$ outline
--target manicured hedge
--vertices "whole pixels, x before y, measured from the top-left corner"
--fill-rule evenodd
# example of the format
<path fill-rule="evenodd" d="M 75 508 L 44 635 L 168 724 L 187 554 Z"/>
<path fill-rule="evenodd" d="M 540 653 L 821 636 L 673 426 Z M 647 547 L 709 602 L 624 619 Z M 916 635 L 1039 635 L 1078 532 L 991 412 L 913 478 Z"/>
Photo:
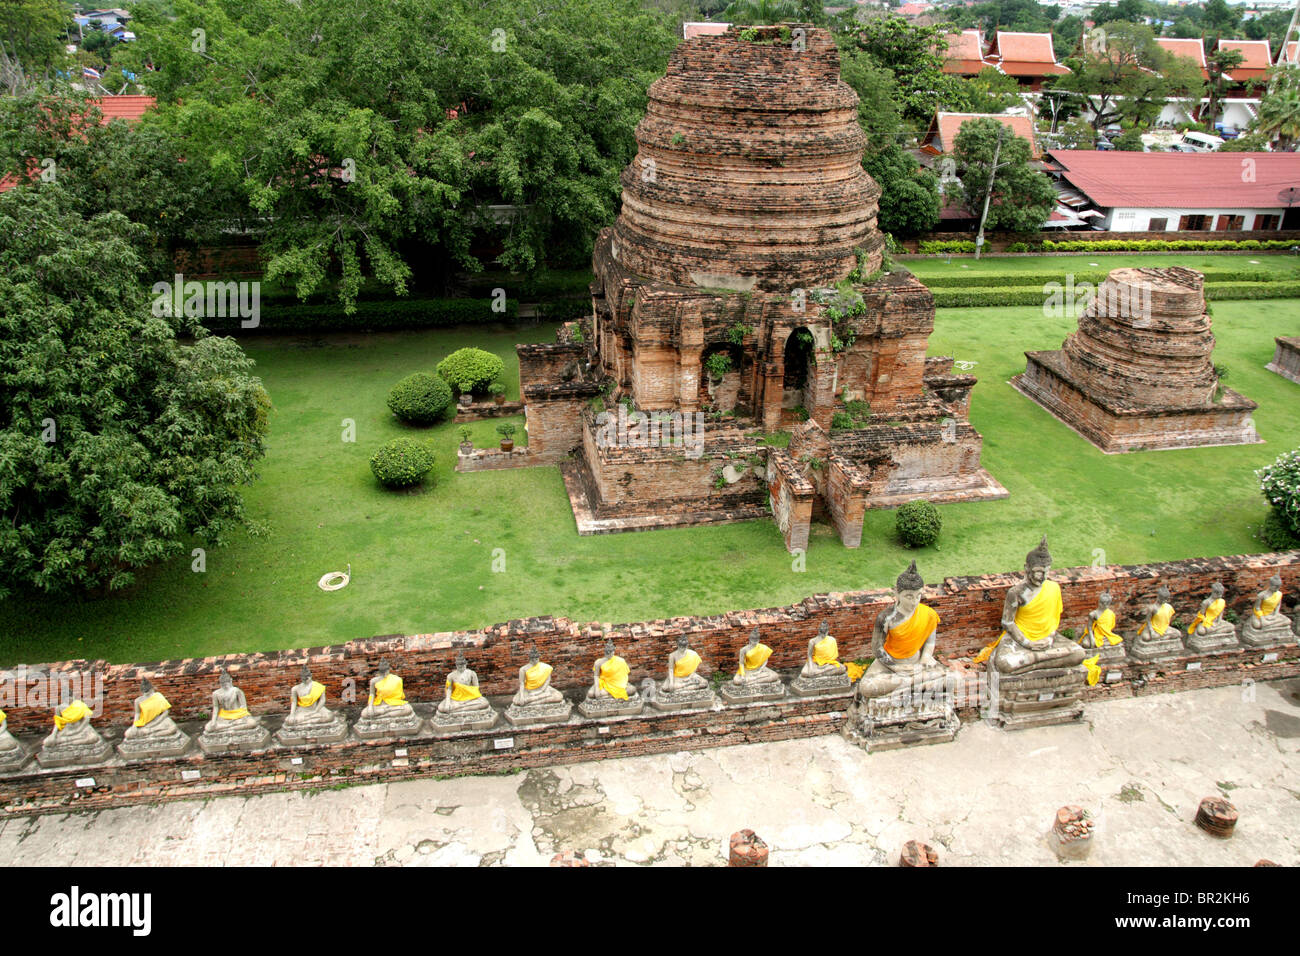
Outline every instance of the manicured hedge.
<path fill-rule="evenodd" d="M 1040 287 L 1051 282 L 1064 283 L 1066 272 L 1055 272 L 995 273 L 974 272 L 951 275 L 919 277 L 921 281 L 930 289 L 949 288 Z M 1207 285 L 1228 282 L 1271 283 L 1289 281 L 1300 281 L 1300 270 L 1289 272 L 1258 269 L 1215 269 L 1207 268 L 1197 270 L 1205 276 Z M 1073 272 L 1075 285 L 1085 282 L 1097 284 L 1106 278 L 1110 270 Z"/>
<path fill-rule="evenodd" d="M 1293 240 L 1115 240 L 1044 240 L 1041 250 L 1051 252 L 1152 251 L 1192 251 L 1289 249 L 1300 244 Z"/>
<path fill-rule="evenodd" d="M 348 316 L 339 303 L 285 305 L 278 302 L 262 303 L 259 325 L 254 329 L 242 328 L 240 317 L 204 318 L 201 323 L 211 331 L 220 334 L 244 334 L 319 331 L 363 331 L 420 328 L 517 321 L 518 300 L 506 300 L 505 312 L 493 312 L 489 298 L 461 298 L 456 299 L 371 300 L 357 302 L 355 312 Z"/>
<path fill-rule="evenodd" d="M 922 254 L 940 255 L 974 253 L 976 248 L 974 240 L 923 240 L 918 245 L 918 251 Z"/>
<path fill-rule="evenodd" d="M 1033 287 L 985 287 L 954 289 L 938 289 L 933 292 L 936 308 L 947 308 L 1043 305 L 1045 298 L 1041 284 Z M 1226 283 L 1206 284 L 1205 291 L 1207 300 L 1219 301 L 1253 299 L 1293 298 L 1300 297 L 1300 280 L 1263 283 Z"/>

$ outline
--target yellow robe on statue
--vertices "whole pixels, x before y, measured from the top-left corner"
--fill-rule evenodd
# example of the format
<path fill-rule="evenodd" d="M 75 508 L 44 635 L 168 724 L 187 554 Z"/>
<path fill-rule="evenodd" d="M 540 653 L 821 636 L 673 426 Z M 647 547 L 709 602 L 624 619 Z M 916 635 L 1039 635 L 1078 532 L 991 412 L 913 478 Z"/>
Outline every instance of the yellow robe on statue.
<path fill-rule="evenodd" d="M 1087 670 L 1087 682 L 1089 686 L 1095 686 L 1101 676 L 1102 671 L 1099 665 L 1100 654 L 1084 659 L 1083 663 Z"/>
<path fill-rule="evenodd" d="M 677 660 L 674 665 L 673 672 L 675 677 L 679 678 L 683 678 L 694 674 L 699 665 L 701 660 L 699 654 L 688 648 Z"/>
<path fill-rule="evenodd" d="M 1059 584 L 1049 579 L 1044 581 L 1035 597 L 1018 608 L 1013 619 L 1017 628 L 1024 637 L 1031 641 L 1045 640 L 1057 631 L 1063 612 L 1063 603 Z M 974 659 L 975 664 L 987 661 L 1006 634 L 1004 630 L 997 639 L 983 649 Z"/>
<path fill-rule="evenodd" d="M 887 632 L 883 647 L 885 652 L 897 660 L 908 659 L 920 652 L 926 642 L 938 626 L 939 616 L 931 607 L 919 603 L 908 619 L 892 628 Z"/>
<path fill-rule="evenodd" d="M 1212 628 L 1225 609 L 1226 603 L 1224 599 L 1215 599 L 1204 612 L 1199 612 L 1187 631 L 1189 636 L 1194 634 L 1197 627 L 1203 624 L 1208 628 Z"/>
<path fill-rule="evenodd" d="M 1261 603 L 1260 608 L 1253 612 L 1257 618 L 1263 619 L 1276 611 L 1282 599 L 1282 593 L 1279 591 L 1275 591 Z"/>
<path fill-rule="evenodd" d="M 479 687 L 472 685 L 458 683 L 449 676 L 445 685 L 451 690 L 451 700 L 459 702 L 463 702 L 477 699 L 482 696 Z"/>
<path fill-rule="evenodd" d="M 1148 629 L 1158 635 L 1162 636 L 1167 632 L 1169 625 L 1174 613 L 1174 609 L 1171 605 L 1166 603 L 1160 606 L 1150 619 Z"/>
<path fill-rule="evenodd" d="M 297 699 L 298 706 L 303 707 L 308 707 L 312 706 L 319 700 L 325 691 L 325 687 L 321 682 L 313 681 L 309 691 L 306 695 L 300 695 Z"/>
<path fill-rule="evenodd" d="M 814 645 L 813 662 L 821 666 L 838 664 L 838 646 L 835 637 L 828 635 Z"/>
<path fill-rule="evenodd" d="M 1094 647 L 1101 647 L 1107 644 L 1114 646 L 1122 643 L 1123 638 L 1113 630 L 1116 620 L 1116 615 L 1112 609 L 1106 608 L 1093 623 L 1091 630 Z"/>
<path fill-rule="evenodd" d="M 407 703 L 404 695 L 402 678 L 391 673 L 375 683 L 373 692 L 369 700 L 370 705 L 400 706 Z"/>
<path fill-rule="evenodd" d="M 601 690 L 613 697 L 622 700 L 628 700 L 627 681 L 630 670 L 629 666 L 625 660 L 618 656 L 613 656 L 606 660 L 600 667 L 598 681 Z"/>
<path fill-rule="evenodd" d="M 235 720 L 244 718 L 250 716 L 250 712 L 246 707 L 234 709 L 219 709 L 218 714 L 219 718 L 225 720 Z"/>
<path fill-rule="evenodd" d="M 171 705 L 160 692 L 156 691 L 140 703 L 140 712 L 133 725 L 138 728 L 143 728 L 170 709 Z"/>
<path fill-rule="evenodd" d="M 69 704 L 61 713 L 55 714 L 53 719 L 56 729 L 61 730 L 69 725 L 92 715 L 91 709 L 82 701 L 78 699 Z"/>
<path fill-rule="evenodd" d="M 0 709 L 0 730 L 4 730 L 4 725 L 7 717 L 4 711 Z"/>
<path fill-rule="evenodd" d="M 738 670 L 736 677 L 741 678 L 746 671 L 755 671 L 764 666 L 772 653 L 772 649 L 765 644 L 759 643 L 745 652 L 742 665 Z"/>
<path fill-rule="evenodd" d="M 524 687 L 528 690 L 536 690 L 544 686 L 553 671 L 551 665 L 540 661 L 535 665 L 524 672 Z"/>

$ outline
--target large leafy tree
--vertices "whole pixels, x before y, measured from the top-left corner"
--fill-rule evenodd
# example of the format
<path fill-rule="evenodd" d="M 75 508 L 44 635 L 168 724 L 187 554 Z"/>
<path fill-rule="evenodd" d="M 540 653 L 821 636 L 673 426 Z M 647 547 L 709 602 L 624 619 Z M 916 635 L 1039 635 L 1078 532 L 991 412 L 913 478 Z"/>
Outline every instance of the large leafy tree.
<path fill-rule="evenodd" d="M 955 140 L 954 156 L 965 206 L 977 215 L 982 210 L 986 194 L 990 197 L 986 228 L 1026 234 L 1041 229 L 1055 203 L 1055 190 L 1047 176 L 1031 165 L 1032 151 L 1028 141 L 1009 132 L 1003 124 L 991 117 L 965 121 Z M 996 167 L 989 192 L 990 172 L 996 156 Z"/>
<path fill-rule="evenodd" d="M 59 0 L 1 0 L 0 5 L 0 88 L 10 93 L 20 92 L 49 79 L 53 73 L 67 58 L 65 51 L 65 31 L 70 19 L 69 9 Z"/>
<path fill-rule="evenodd" d="M 676 18 L 632 0 L 449 0 L 432 5 L 424 0 L 337 0 L 328 4 L 257 0 L 175 0 L 173 17 L 146 11 L 139 19 L 140 41 L 118 56 L 157 66 L 150 83 L 163 102 L 159 121 L 185 142 L 187 161 L 200 164 L 216 184 L 238 195 L 264 226 L 269 277 L 291 281 L 304 296 L 336 276 L 341 299 L 350 304 L 367 277 L 404 292 L 417 264 L 423 272 L 481 268 L 483 239 L 498 243 L 500 262 L 524 273 L 539 268 L 545 259 L 582 261 L 596 232 L 612 218 L 620 195 L 619 174 L 635 153 L 633 131 L 644 110 L 646 86 L 661 73 L 675 40 Z"/>
<path fill-rule="evenodd" d="M 947 48 L 950 26 L 916 26 L 895 15 L 869 18 L 866 22 L 853 24 L 840 38 L 841 46 L 867 55 L 876 65 L 890 71 L 895 78 L 899 108 L 904 120 L 919 127 L 929 122 L 937 110 L 947 107 L 951 101 L 960 101 L 963 79 L 942 73 L 944 54 Z"/>
<path fill-rule="evenodd" d="M 179 328 L 187 320 L 156 316 L 141 281 L 135 234 L 142 228 L 115 212 L 84 219 L 60 185 L 50 184 L 8 191 L 0 199 L 0 596 L 20 588 L 52 592 L 122 588 L 132 583 L 134 571 L 182 552 L 192 536 L 214 544 L 245 519 L 240 486 L 254 478 L 254 463 L 261 457 L 270 402 L 247 358 L 234 340 L 207 336 L 198 327 Z M 182 331 L 197 337 L 187 344 L 177 338 Z"/>
<path fill-rule="evenodd" d="M 929 232 L 938 224 L 941 204 L 938 183 L 933 173 L 920 167 L 911 154 L 898 145 L 891 145 L 883 149 L 868 153 L 864 160 L 864 167 L 880 186 L 882 193 L 879 203 L 878 225 L 884 231 L 896 237 L 910 237 Z"/>

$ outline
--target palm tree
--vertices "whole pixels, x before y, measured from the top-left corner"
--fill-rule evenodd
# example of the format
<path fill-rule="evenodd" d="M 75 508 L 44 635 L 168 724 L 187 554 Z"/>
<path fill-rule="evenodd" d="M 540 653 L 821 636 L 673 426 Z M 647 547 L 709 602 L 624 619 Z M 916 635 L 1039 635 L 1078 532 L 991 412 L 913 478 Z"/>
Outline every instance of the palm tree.
<path fill-rule="evenodd" d="M 765 25 L 774 24 L 786 20 L 795 20 L 800 18 L 802 9 L 807 5 L 793 0 L 734 0 L 722 11 L 721 19 L 732 23 L 752 25 Z"/>
<path fill-rule="evenodd" d="M 1260 104 L 1254 129 L 1271 137 L 1277 136 L 1279 150 L 1287 150 L 1295 141 L 1300 140 L 1300 90 L 1289 87 L 1281 87 L 1265 96 Z"/>

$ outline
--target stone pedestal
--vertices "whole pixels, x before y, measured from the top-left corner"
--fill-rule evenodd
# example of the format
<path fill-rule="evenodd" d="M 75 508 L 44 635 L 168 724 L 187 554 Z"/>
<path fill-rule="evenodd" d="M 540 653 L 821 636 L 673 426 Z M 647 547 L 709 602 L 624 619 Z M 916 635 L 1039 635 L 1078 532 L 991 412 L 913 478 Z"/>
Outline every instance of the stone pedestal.
<path fill-rule="evenodd" d="M 989 668 L 991 701 L 986 717 L 995 725 L 1008 730 L 1029 728 L 1077 721 L 1083 716 L 1082 691 L 1086 684 L 1086 668 L 1082 666 L 1063 668 L 1042 668 L 1009 675 L 996 672 L 994 668 Z"/>
<path fill-rule="evenodd" d="M 836 674 L 812 677 L 800 675 L 791 680 L 788 689 L 790 694 L 801 697 L 809 697 L 827 695 L 838 695 L 850 693 L 852 689 L 852 683 L 846 671 Z"/>
<path fill-rule="evenodd" d="M 199 747 L 205 755 L 210 755 L 226 753 L 255 751 L 267 748 L 271 742 L 271 733 L 258 722 L 236 728 L 211 731 L 205 728 L 198 738 Z"/>
<path fill-rule="evenodd" d="M 1094 828 L 1094 822 L 1087 817 L 1083 809 L 1077 806 L 1066 806 L 1058 810 L 1053 825 L 1048 834 L 1049 844 L 1060 860 L 1081 860 L 1086 858 L 1091 851 Z"/>
<path fill-rule="evenodd" d="M 864 699 L 859 696 L 850 706 L 842 728 L 845 738 L 869 753 L 925 744 L 948 742 L 954 739 L 960 727 L 960 721 L 955 712 L 949 679 L 945 678 L 917 687 L 906 685 L 890 694 Z"/>
<path fill-rule="evenodd" d="M 369 713 L 363 712 L 353 726 L 353 732 L 360 740 L 377 740 L 398 739 L 419 736 L 424 732 L 424 721 L 409 706 L 405 708 L 388 708 L 378 709 Z M 396 712 L 392 713 L 382 712 L 390 709 Z"/>
<path fill-rule="evenodd" d="M 181 756 L 189 752 L 193 746 L 193 739 L 179 728 L 169 716 L 161 715 L 144 728 L 129 727 L 123 740 L 117 747 L 118 754 L 126 760 L 163 758 Z"/>
<path fill-rule="evenodd" d="M 31 758 L 30 754 L 20 741 L 15 738 L 6 730 L 0 730 L 0 774 L 13 773 L 20 771 L 27 765 Z"/>
<path fill-rule="evenodd" d="M 1269 370 L 1274 372 L 1300 385 L 1300 337 L 1276 337 L 1275 342 L 1276 348 L 1273 360 L 1264 367 Z"/>
<path fill-rule="evenodd" d="M 490 706 L 484 709 L 449 712 L 436 711 L 429 724 L 431 731 L 437 734 L 446 734 L 467 731 L 491 729 L 498 721 L 498 713 Z"/>
<path fill-rule="evenodd" d="M 719 701 L 707 683 L 702 683 L 672 691 L 666 691 L 659 685 L 649 703 L 651 708 L 660 712 L 673 712 L 691 709 L 712 709 Z"/>
<path fill-rule="evenodd" d="M 1186 651 L 1180 632 L 1170 628 L 1162 638 L 1154 635 L 1138 636 L 1126 640 L 1129 646 L 1129 657 L 1135 661 L 1147 663 L 1184 655 Z"/>
<path fill-rule="evenodd" d="M 722 684 L 719 690 L 723 703 L 731 705 L 740 705 L 763 700 L 782 699 L 786 694 L 785 684 L 780 680 L 766 683 L 748 682 L 738 682 L 733 679 Z"/>
<path fill-rule="evenodd" d="M 1082 645 L 1087 657 L 1099 656 L 1099 664 L 1103 666 L 1124 663 L 1128 658 L 1128 652 L 1126 642 L 1115 645 L 1107 644 L 1099 648 Z"/>
<path fill-rule="evenodd" d="M 1203 635 L 1189 634 L 1186 640 L 1186 647 L 1188 651 L 1200 654 L 1220 652 L 1239 649 L 1236 628 L 1228 622 L 1218 622 Z"/>
<path fill-rule="evenodd" d="M 291 725 L 286 722 L 274 735 L 275 742 L 284 746 L 303 746 L 339 742 L 348 738 L 348 728 L 346 718 L 339 712 L 329 712 L 329 721 L 304 722 Z"/>
<path fill-rule="evenodd" d="M 1277 612 L 1267 618 L 1265 626 L 1261 628 L 1254 627 L 1249 617 L 1240 625 L 1238 635 L 1239 644 L 1252 648 L 1266 648 L 1291 643 L 1296 643 L 1298 639 L 1294 631 L 1291 620 Z"/>
<path fill-rule="evenodd" d="M 521 705 L 512 702 L 505 712 L 505 718 L 512 726 L 522 727 L 565 722 L 570 719 L 572 712 L 572 705 L 569 701 L 563 699 L 555 701 Z"/>
<path fill-rule="evenodd" d="M 114 748 L 92 727 L 87 726 L 79 736 L 73 739 L 52 737 L 46 739 L 37 755 L 37 759 L 41 767 L 46 769 L 85 766 L 100 764 L 112 758 Z"/>
<path fill-rule="evenodd" d="M 639 695 L 630 694 L 627 700 L 610 697 L 604 697 L 600 698 L 588 697 L 578 704 L 578 711 L 585 717 L 592 719 L 597 719 L 618 716 L 631 716 L 640 715 L 643 710 L 644 703 Z"/>

